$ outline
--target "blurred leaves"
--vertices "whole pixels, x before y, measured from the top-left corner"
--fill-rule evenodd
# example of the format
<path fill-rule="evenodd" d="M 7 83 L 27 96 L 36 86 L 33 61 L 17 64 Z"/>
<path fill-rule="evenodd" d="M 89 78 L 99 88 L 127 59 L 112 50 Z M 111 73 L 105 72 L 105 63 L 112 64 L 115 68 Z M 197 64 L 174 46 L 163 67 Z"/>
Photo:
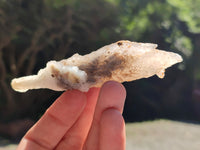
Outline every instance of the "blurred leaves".
<path fill-rule="evenodd" d="M 158 117 L 191 117 L 193 104 L 191 100 L 192 91 L 196 86 L 196 81 L 200 81 L 200 53 L 199 49 L 200 45 L 200 2 L 193 0 L 188 1 L 184 0 L 94 0 L 33 0 L 2 0 L 0 3 L 0 70 L 0 117 L 5 121 L 20 118 L 29 117 L 37 120 L 45 110 L 56 98 L 60 93 L 49 92 L 48 90 L 31 91 L 24 94 L 20 94 L 13 91 L 10 86 L 10 82 L 12 78 L 35 73 L 41 68 L 45 66 L 46 62 L 53 59 L 58 60 L 69 57 L 75 53 L 83 55 L 99 48 L 100 47 L 118 40 L 127 39 L 132 41 L 157 43 L 160 48 L 180 53 L 183 57 L 182 70 L 175 66 L 167 70 L 167 74 L 165 79 L 161 81 L 155 77 L 132 83 L 126 85 L 128 93 L 126 109 L 125 110 L 125 118 L 130 121 L 141 120 Z"/>
<path fill-rule="evenodd" d="M 200 9 L 200 4 L 199 0 L 188 0 L 190 1 L 184 0 L 167 0 L 167 1 L 170 5 L 174 7 L 175 12 L 176 12 L 179 19 L 187 23 L 188 27 L 190 32 L 195 33 L 199 33 L 200 31 L 200 14 L 199 7 Z"/>
<path fill-rule="evenodd" d="M 0 114 L 1 120 L 7 121 L 18 116 L 19 117 L 23 117 L 34 112 L 41 107 L 39 106 L 46 101 L 52 101 L 56 99 L 51 95 L 58 95 L 52 92 L 46 92 L 52 97 L 51 99 L 42 92 L 35 94 L 31 91 L 21 95 L 18 93 L 13 91 L 10 86 L 10 82 L 13 78 L 25 75 L 34 74 L 47 63 L 46 62 L 53 59 L 58 60 L 68 57 L 77 52 L 84 54 L 97 48 L 104 43 L 113 41 L 114 39 L 118 39 L 114 31 L 118 21 L 117 14 L 118 14 L 111 4 L 103 1 L 97 1 L 85 0 L 81 1 L 75 0 L 71 1 L 67 0 L 62 1 L 58 0 L 53 1 L 49 0 L 42 1 L 38 0 L 33 1 L 29 0 L 10 0 L 6 1 L 0 1 L 0 28 L 1 26 L 0 35 L 0 72 L 1 70 L 0 79 L 0 98 L 1 103 L 0 108 Z M 113 17 L 117 19 L 109 19 Z M 43 96 L 43 100 L 39 99 Z M 20 106 L 24 106 L 22 110 Z M 40 116 L 42 112 L 38 112 Z"/>
<path fill-rule="evenodd" d="M 51 7 L 58 9 L 62 7 L 67 5 L 71 5 L 77 1 L 75 0 L 63 0 L 65 1 L 61 0 L 44 0 L 45 4 L 46 4 Z"/>
<path fill-rule="evenodd" d="M 166 75 L 166 79 L 160 83 L 155 79 L 152 82 L 156 88 L 152 90 L 152 84 L 151 86 L 147 84 L 144 85 L 140 83 L 137 87 L 133 86 L 130 92 L 132 96 L 128 97 L 126 102 L 127 106 L 131 106 L 134 108 L 128 107 L 125 111 L 125 117 L 130 116 L 126 119 L 134 120 L 132 119 L 136 117 L 139 121 L 142 118 L 156 116 L 160 117 L 163 116 L 180 117 L 179 112 L 185 113 L 185 117 L 193 112 L 193 105 L 191 99 L 191 95 L 192 89 L 196 87 L 196 82 L 199 78 L 200 62 L 199 64 L 200 54 L 199 48 L 200 26 L 199 27 L 200 19 L 200 12 L 199 8 L 200 2 L 193 0 L 192 1 L 170 0 L 121 0 L 121 4 L 122 8 L 120 9 L 121 15 L 120 14 L 121 21 L 119 29 L 120 32 L 124 37 L 133 39 L 137 41 L 158 43 L 160 48 L 180 53 L 184 57 L 184 62 L 179 65 L 179 68 L 183 71 L 181 76 L 178 72 L 172 74 L 171 79 L 169 74 Z M 140 99 L 134 103 L 133 97 L 135 96 Z M 138 108 L 134 107 L 134 105 L 142 105 Z M 149 92 L 145 91 L 146 87 Z M 149 80 L 145 82 L 149 84 Z M 157 94 L 161 91 L 161 95 Z M 163 110 L 166 112 L 162 114 Z M 186 86 L 188 88 L 182 88 Z M 155 89 L 159 87 L 159 90 Z M 165 88 L 162 89 L 163 85 Z"/>

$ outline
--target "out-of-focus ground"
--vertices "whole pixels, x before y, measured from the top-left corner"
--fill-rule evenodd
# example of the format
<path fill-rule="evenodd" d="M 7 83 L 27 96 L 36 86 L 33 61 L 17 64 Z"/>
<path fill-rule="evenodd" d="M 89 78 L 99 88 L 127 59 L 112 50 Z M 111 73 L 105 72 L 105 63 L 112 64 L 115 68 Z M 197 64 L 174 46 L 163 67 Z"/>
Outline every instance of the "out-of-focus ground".
<path fill-rule="evenodd" d="M 15 150 L 17 146 L 16 144 L 8 144 L 10 145 L 2 146 L 1 145 L 0 150 Z"/>
<path fill-rule="evenodd" d="M 156 121 L 152 121 L 140 123 L 134 123 L 126 124 L 127 142 L 127 146 L 126 150 L 170 150 L 199 150 L 200 146 L 200 125 L 188 123 L 166 120 L 160 120 Z"/>
<path fill-rule="evenodd" d="M 161 150 L 159 149 L 166 150 L 199 150 L 200 144 L 200 125 L 191 123 L 180 122 L 176 121 L 164 120 L 158 120 L 156 121 L 150 121 L 138 123 L 127 123 L 126 125 L 127 143 L 126 150 Z M 9 141 L 1 139 L 0 144 L 0 150 L 15 150 L 17 145 L 9 143 Z"/>

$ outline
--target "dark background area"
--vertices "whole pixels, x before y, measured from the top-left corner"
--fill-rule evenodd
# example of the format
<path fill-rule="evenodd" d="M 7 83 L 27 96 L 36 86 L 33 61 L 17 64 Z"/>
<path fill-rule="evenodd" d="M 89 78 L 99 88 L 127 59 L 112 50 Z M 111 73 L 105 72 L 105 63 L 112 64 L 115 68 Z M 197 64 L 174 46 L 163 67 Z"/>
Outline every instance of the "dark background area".
<path fill-rule="evenodd" d="M 24 133 L 34 122 L 38 120 L 45 111 L 61 93 L 48 90 L 34 90 L 23 93 L 18 93 L 12 90 L 10 86 L 10 81 L 14 78 L 32 74 L 36 74 L 39 69 L 45 66 L 46 62 L 50 60 L 60 60 L 69 57 L 75 53 L 86 54 L 108 44 L 121 40 L 128 40 L 140 42 L 157 43 L 159 48 L 178 53 L 183 57 L 184 61 L 166 70 L 166 76 L 162 80 L 155 76 L 147 79 L 143 79 L 128 83 L 124 83 L 127 90 L 127 96 L 124 113 L 125 122 L 131 122 L 151 120 L 161 118 L 166 118 L 176 120 L 195 122 L 200 123 L 200 21 L 200 2 L 196 0 L 185 1 L 181 0 L 61 0 L 1 0 L 0 3 L 0 135 L 15 140 L 20 139 Z"/>

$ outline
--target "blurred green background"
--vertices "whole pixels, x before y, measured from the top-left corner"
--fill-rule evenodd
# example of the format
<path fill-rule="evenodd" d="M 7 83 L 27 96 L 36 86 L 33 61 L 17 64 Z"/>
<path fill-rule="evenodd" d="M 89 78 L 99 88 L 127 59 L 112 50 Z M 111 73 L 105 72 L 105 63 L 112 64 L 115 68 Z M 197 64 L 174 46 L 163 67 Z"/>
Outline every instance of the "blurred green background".
<path fill-rule="evenodd" d="M 40 68 L 44 67 L 47 61 L 52 60 L 58 60 L 69 57 L 75 53 L 86 54 L 103 46 L 121 40 L 128 40 L 140 42 L 145 42 L 158 43 L 159 49 L 163 49 L 179 53 L 184 59 L 183 63 L 179 64 L 167 69 L 165 78 L 162 80 L 155 76 L 147 79 L 142 79 L 134 82 L 124 83 L 127 90 L 127 98 L 124 113 L 125 122 L 134 122 L 150 120 L 161 118 L 193 122 L 200 122 L 200 25 L 200 0 L 0 0 L 0 135 L 13 140 L 18 140 L 31 125 L 40 118 L 45 111 L 61 93 L 48 90 L 34 90 L 23 93 L 18 93 L 12 90 L 10 86 L 10 82 L 13 78 L 37 73 Z"/>

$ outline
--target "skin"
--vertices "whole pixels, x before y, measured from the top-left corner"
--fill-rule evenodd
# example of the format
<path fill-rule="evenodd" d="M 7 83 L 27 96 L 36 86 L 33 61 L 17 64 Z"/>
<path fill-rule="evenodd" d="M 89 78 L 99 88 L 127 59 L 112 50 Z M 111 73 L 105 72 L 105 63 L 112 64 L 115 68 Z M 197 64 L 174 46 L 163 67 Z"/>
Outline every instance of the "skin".
<path fill-rule="evenodd" d="M 74 150 L 125 150 L 125 124 L 122 115 L 126 93 L 125 89 L 122 84 L 113 81 L 109 81 L 104 84 L 101 88 L 91 88 L 87 93 L 81 92 L 77 90 L 73 90 L 65 92 L 52 104 L 41 118 L 25 135 L 18 146 L 17 150 L 63 150 L 67 149 Z"/>

